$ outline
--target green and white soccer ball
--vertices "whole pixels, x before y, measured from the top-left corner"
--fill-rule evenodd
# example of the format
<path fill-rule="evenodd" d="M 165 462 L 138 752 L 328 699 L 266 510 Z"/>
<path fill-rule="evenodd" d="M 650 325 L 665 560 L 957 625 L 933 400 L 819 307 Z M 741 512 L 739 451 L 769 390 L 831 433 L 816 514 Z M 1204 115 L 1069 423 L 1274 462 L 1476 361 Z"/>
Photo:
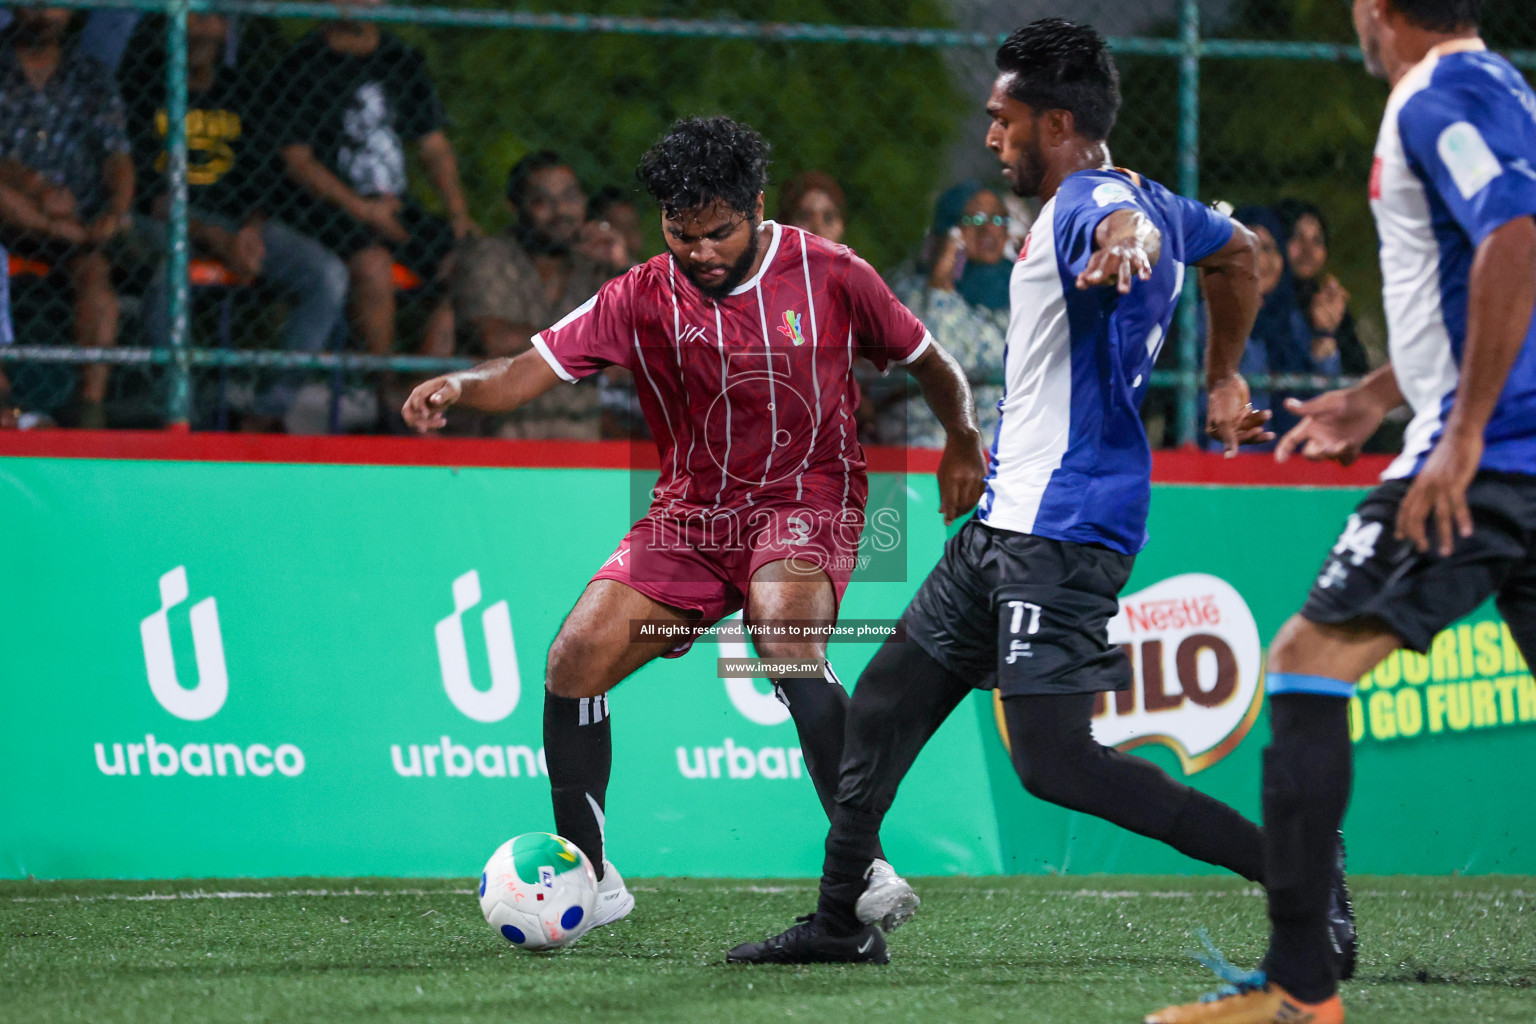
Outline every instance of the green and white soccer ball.
<path fill-rule="evenodd" d="M 527 950 L 550 950 L 572 945 L 590 928 L 598 897 L 598 882 L 589 860 L 576 846 L 560 836 L 544 832 L 520 834 L 494 851 L 481 876 L 479 891 L 480 906 L 488 923 L 512 945 Z"/>

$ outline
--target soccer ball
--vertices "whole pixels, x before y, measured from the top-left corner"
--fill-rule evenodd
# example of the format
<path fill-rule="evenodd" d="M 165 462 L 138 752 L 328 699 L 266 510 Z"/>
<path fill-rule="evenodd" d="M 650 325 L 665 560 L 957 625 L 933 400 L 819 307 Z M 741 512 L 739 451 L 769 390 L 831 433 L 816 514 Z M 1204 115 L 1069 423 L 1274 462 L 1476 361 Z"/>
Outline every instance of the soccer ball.
<path fill-rule="evenodd" d="M 589 860 L 576 846 L 560 836 L 544 832 L 521 834 L 499 847 L 488 860 L 479 883 L 479 901 L 486 920 L 501 936 L 517 947 L 528 950 L 553 950 L 573 944 L 590 928 L 598 896 L 598 882 Z"/>

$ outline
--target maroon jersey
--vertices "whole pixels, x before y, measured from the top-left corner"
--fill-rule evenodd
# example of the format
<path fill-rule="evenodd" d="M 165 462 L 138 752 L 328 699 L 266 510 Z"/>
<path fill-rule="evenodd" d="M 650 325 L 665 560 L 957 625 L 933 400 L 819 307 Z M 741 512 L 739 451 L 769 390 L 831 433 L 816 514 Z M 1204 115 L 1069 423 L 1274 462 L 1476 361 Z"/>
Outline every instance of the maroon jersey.
<path fill-rule="evenodd" d="M 591 300 L 531 340 L 560 377 L 572 383 L 612 363 L 633 372 L 641 408 L 659 449 L 661 472 L 653 508 L 664 515 L 702 508 L 737 508 L 787 499 L 824 508 L 862 507 L 867 490 L 864 458 L 854 417 L 860 396 L 853 372 L 854 357 L 863 355 L 883 371 L 892 362 L 911 363 L 930 341 L 921 322 L 898 301 L 873 268 L 849 249 L 799 229 L 767 221 L 772 235 L 759 272 L 719 301 L 702 294 L 665 252 L 606 284 Z"/>

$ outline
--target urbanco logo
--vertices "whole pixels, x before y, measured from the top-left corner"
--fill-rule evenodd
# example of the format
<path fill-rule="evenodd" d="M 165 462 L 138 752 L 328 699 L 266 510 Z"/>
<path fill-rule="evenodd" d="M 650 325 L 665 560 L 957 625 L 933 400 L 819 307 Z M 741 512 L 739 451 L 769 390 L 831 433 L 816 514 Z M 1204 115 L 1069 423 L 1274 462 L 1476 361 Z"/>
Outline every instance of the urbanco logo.
<path fill-rule="evenodd" d="M 493 723 L 502 720 L 515 711 L 521 695 L 521 681 L 508 602 L 502 599 L 484 610 L 481 615 L 491 678 L 490 689 L 482 690 L 475 687 L 470 670 L 462 616 L 482 601 L 482 591 L 478 571 L 471 570 L 452 581 L 454 612 L 436 624 L 435 633 L 443 684 L 449 698 L 462 713 L 478 722 Z"/>
<path fill-rule="evenodd" d="M 435 638 L 443 689 L 454 707 L 466 717 L 487 725 L 503 721 L 517 708 L 521 695 L 521 681 L 509 604 L 505 599 L 491 604 L 480 615 L 490 673 L 490 688 L 483 690 L 476 687 L 469 664 L 469 647 L 462 618 L 483 601 L 483 593 L 478 570 L 470 570 L 452 581 L 453 612 L 435 624 Z M 543 748 L 524 744 L 483 744 L 473 747 L 455 742 L 446 732 L 437 737 L 438 742 L 390 744 L 390 758 L 395 775 L 407 778 L 466 778 L 474 776 L 502 778 L 537 778 L 548 773 Z"/>
<path fill-rule="evenodd" d="M 228 698 L 229 681 L 216 598 L 206 597 L 189 609 L 194 654 L 198 675 L 196 687 L 184 688 L 177 675 L 169 613 L 187 600 L 190 592 L 185 565 L 164 573 L 159 580 L 160 608 L 139 623 L 150 692 L 165 711 L 186 722 L 203 722 L 221 712 Z M 222 743 L 196 739 L 179 745 L 159 740 L 153 733 L 145 733 L 143 743 L 95 743 L 96 767 L 107 776 L 246 776 L 267 777 L 276 772 L 290 778 L 304 773 L 305 756 L 297 744 Z"/>
<path fill-rule="evenodd" d="M 150 689 L 157 701 L 171 714 L 188 721 L 201 721 L 211 717 L 223 707 L 228 695 L 228 677 L 216 600 L 211 595 L 191 607 L 190 614 L 194 650 L 199 679 L 195 688 L 185 689 L 177 678 L 168 612 L 188 599 L 189 587 L 185 566 L 178 566 L 161 576 L 159 583 L 161 605 L 159 610 L 142 620 L 140 629 Z"/>
<path fill-rule="evenodd" d="M 1092 726 L 1097 742 L 1126 751 L 1151 742 L 1167 746 L 1178 755 L 1185 774 L 1194 774 L 1219 762 L 1241 743 L 1255 723 L 1262 705 L 1262 654 L 1256 621 L 1241 594 L 1225 580 L 1202 572 L 1176 575 L 1121 599 L 1119 612 L 1108 624 L 1109 642 L 1120 646 L 1131 660 L 1135 676 L 1131 690 L 1099 694 Z M 998 702 L 998 727 L 1007 741 Z"/>

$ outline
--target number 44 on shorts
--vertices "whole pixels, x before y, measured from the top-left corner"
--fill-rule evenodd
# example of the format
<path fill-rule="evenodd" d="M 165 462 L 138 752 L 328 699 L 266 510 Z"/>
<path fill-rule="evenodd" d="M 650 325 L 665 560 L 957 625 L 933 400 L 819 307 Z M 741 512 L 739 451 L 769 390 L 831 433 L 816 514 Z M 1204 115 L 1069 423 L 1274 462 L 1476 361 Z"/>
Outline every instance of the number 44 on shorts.
<path fill-rule="evenodd" d="M 1383 523 L 1379 521 L 1365 521 L 1356 513 L 1352 513 L 1348 518 L 1344 531 L 1332 549 L 1334 557 L 1325 568 L 1317 584 L 1324 589 L 1342 583 L 1348 574 L 1344 560 L 1355 566 L 1363 565 L 1373 555 L 1383 529 Z"/>

